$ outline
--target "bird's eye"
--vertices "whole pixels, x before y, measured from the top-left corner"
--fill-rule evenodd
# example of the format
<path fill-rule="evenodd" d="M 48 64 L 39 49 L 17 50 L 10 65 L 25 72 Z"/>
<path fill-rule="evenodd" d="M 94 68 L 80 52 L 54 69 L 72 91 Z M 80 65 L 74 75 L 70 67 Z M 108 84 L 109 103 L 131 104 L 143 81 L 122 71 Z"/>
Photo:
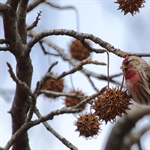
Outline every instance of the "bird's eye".
<path fill-rule="evenodd" d="M 124 62 L 124 65 L 128 66 L 129 64 L 132 60 Z"/>

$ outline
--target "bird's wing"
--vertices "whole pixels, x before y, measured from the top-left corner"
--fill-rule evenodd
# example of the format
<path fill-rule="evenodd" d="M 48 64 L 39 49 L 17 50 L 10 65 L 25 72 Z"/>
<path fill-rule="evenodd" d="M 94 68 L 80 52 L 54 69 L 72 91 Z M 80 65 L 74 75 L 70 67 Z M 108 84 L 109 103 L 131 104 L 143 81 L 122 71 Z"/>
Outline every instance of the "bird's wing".
<path fill-rule="evenodd" d="M 149 84 L 149 90 L 150 88 L 150 67 L 146 69 L 145 72 L 147 77 L 147 81 Z"/>

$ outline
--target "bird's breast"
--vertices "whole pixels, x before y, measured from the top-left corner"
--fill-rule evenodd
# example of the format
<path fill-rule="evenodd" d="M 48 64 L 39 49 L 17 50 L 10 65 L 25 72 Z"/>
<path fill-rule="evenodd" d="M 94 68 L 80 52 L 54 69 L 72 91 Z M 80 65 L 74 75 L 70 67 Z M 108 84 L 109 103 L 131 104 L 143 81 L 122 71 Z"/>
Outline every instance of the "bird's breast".
<path fill-rule="evenodd" d="M 138 72 L 137 72 L 134 70 L 128 70 L 124 72 L 124 76 L 126 80 L 135 79 L 139 78 Z"/>

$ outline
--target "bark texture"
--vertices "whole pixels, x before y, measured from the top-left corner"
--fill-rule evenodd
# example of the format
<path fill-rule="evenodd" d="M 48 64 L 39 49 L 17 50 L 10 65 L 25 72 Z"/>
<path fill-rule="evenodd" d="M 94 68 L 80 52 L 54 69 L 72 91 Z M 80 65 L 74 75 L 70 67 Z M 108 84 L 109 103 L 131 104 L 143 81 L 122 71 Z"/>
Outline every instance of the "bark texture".
<path fill-rule="evenodd" d="M 13 54 L 16 59 L 16 75 L 21 81 L 26 83 L 26 85 L 30 87 L 31 86 L 32 72 L 33 70 L 28 47 L 26 45 L 26 21 L 25 23 L 26 17 L 26 12 L 27 8 L 28 0 L 8 0 L 5 5 L 2 6 L 0 10 L 1 11 L 3 15 L 4 29 L 5 38 L 9 43 L 9 51 Z M 12 134 L 13 134 L 23 125 L 26 120 L 27 114 L 27 110 L 29 109 L 28 100 L 29 98 L 27 93 L 18 85 L 16 85 L 16 90 L 12 106 L 10 112 L 10 113 L 12 117 Z M 21 136 L 13 145 L 13 150 L 28 150 L 30 149 L 27 131 L 21 135 Z"/>

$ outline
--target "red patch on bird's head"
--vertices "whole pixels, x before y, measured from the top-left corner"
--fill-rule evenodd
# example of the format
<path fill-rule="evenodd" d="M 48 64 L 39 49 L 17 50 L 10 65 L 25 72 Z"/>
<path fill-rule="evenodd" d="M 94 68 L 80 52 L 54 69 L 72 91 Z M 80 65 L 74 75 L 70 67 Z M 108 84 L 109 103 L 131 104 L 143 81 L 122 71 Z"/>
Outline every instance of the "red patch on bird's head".
<path fill-rule="evenodd" d="M 123 64 L 124 62 L 125 64 L 126 60 L 127 62 L 130 56 L 128 56 L 123 60 Z"/>

